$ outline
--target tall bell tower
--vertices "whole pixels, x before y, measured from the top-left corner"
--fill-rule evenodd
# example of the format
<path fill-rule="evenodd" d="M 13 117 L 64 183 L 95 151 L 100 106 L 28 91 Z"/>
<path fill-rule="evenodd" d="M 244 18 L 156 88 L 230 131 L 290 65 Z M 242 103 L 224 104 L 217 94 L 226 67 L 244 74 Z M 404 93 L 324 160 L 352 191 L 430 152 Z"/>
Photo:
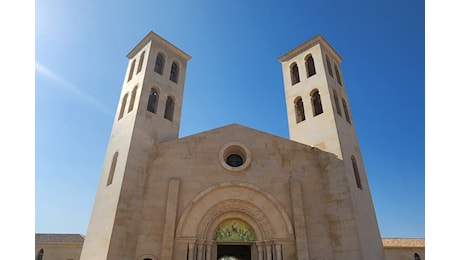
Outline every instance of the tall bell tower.
<path fill-rule="evenodd" d="M 191 57 L 155 33 L 150 31 L 127 55 L 128 65 L 125 78 L 122 85 L 120 97 L 96 195 L 92 213 L 81 255 L 81 260 L 100 259 L 124 259 L 134 256 L 143 191 L 139 184 L 145 182 L 147 171 L 146 167 L 150 151 L 155 144 L 178 138 L 184 88 L 186 66 Z"/>
<path fill-rule="evenodd" d="M 354 149 L 358 144 L 348 104 L 348 99 L 339 66 L 342 59 L 320 34 L 279 58 L 282 64 L 289 129 L 290 139 L 302 143 L 307 144 L 336 155 L 342 159 L 348 155 L 346 149 Z"/>
<path fill-rule="evenodd" d="M 359 244 L 362 254 L 362 259 L 383 259 L 383 248 L 377 221 L 358 140 L 355 130 L 347 94 L 340 67 L 342 59 L 327 41 L 320 34 L 295 48 L 279 58 L 282 66 L 290 139 L 301 143 L 306 144 L 335 155 L 338 159 L 343 161 L 344 167 L 343 176 L 330 176 L 329 182 L 342 183 L 341 178 L 345 177 L 345 187 L 329 185 L 331 197 L 343 200 L 350 195 L 353 206 L 352 213 L 359 237 Z M 326 169 L 328 164 L 323 165 Z"/>

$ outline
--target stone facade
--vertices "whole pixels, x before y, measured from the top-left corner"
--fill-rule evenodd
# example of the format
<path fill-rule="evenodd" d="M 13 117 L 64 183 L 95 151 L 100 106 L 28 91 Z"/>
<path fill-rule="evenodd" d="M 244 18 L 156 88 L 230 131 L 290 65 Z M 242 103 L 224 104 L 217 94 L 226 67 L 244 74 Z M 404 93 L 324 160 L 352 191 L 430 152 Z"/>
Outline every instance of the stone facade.
<path fill-rule="evenodd" d="M 187 259 L 191 260 L 228 259 L 284 260 L 297 259 L 384 259 L 384 252 L 361 154 L 339 65 L 342 60 L 322 36 L 318 35 L 279 58 L 282 66 L 290 135 L 289 140 L 237 124 L 229 125 L 190 136 L 178 138 L 187 60 L 192 57 L 151 31 L 128 55 L 129 63 L 123 85 L 92 214 L 81 255 L 82 260 L 107 259 L 120 260 Z"/>

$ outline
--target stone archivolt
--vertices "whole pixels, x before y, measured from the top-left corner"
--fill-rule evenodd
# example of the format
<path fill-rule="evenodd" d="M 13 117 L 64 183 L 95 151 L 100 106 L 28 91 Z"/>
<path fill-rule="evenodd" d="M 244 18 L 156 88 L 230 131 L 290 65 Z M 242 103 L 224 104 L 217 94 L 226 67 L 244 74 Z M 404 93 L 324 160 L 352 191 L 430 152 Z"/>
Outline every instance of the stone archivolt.
<path fill-rule="evenodd" d="M 176 238 L 193 238 L 201 240 L 212 240 L 217 226 L 223 221 L 230 218 L 238 218 L 249 224 L 253 229 L 258 241 L 264 241 L 276 239 L 290 240 L 294 238 L 292 225 L 282 205 L 269 194 L 265 192 L 253 185 L 247 183 L 227 182 L 215 185 L 199 193 L 187 206 L 183 212 L 178 223 L 176 231 Z"/>

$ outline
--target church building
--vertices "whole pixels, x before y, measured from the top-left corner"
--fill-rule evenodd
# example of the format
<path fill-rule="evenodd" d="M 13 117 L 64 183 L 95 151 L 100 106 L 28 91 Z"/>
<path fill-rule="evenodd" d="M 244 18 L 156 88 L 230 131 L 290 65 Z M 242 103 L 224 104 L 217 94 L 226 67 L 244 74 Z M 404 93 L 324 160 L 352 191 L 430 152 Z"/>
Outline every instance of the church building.
<path fill-rule="evenodd" d="M 187 66 L 190 56 L 155 33 L 150 31 L 127 55 L 128 64 L 89 224 L 81 253 L 80 260 L 216 260 L 361 260 L 383 260 L 385 256 L 366 173 L 340 66 L 342 58 L 320 34 L 316 36 L 278 58 L 283 76 L 289 133 L 289 140 L 238 124 L 232 124 L 185 137 L 179 138 L 179 131 Z"/>

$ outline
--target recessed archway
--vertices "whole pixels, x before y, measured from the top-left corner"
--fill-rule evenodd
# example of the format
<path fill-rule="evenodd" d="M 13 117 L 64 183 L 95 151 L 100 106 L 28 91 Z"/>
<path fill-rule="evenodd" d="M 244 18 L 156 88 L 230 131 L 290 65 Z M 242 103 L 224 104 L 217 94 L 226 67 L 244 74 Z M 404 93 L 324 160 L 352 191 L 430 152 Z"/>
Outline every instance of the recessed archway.
<path fill-rule="evenodd" d="M 273 196 L 252 184 L 239 182 L 225 182 L 210 187 L 197 194 L 187 205 L 182 213 L 177 226 L 175 238 L 178 246 L 177 250 L 187 250 L 186 256 L 195 255 L 197 259 L 217 259 L 218 254 L 225 259 L 224 253 L 230 250 L 236 255 L 242 253 L 247 257 L 247 249 L 254 259 L 269 259 L 274 254 L 281 258 L 283 244 L 287 244 L 291 247 L 295 241 L 292 224 L 283 206 Z M 224 239 L 216 237 L 216 232 L 222 227 L 235 220 L 245 224 L 240 225 L 251 230 L 251 238 L 246 240 L 230 241 L 239 233 L 230 234 Z"/>
<path fill-rule="evenodd" d="M 212 186 L 196 195 L 184 210 L 179 220 L 176 231 L 176 238 L 188 238 L 193 237 L 199 239 L 212 240 L 216 227 L 227 218 L 238 217 L 252 226 L 259 241 L 270 240 L 276 237 L 284 239 L 293 239 L 293 230 L 291 222 L 286 212 L 280 203 L 274 199 L 274 197 L 255 186 L 247 183 L 233 182 L 226 182 Z"/>

